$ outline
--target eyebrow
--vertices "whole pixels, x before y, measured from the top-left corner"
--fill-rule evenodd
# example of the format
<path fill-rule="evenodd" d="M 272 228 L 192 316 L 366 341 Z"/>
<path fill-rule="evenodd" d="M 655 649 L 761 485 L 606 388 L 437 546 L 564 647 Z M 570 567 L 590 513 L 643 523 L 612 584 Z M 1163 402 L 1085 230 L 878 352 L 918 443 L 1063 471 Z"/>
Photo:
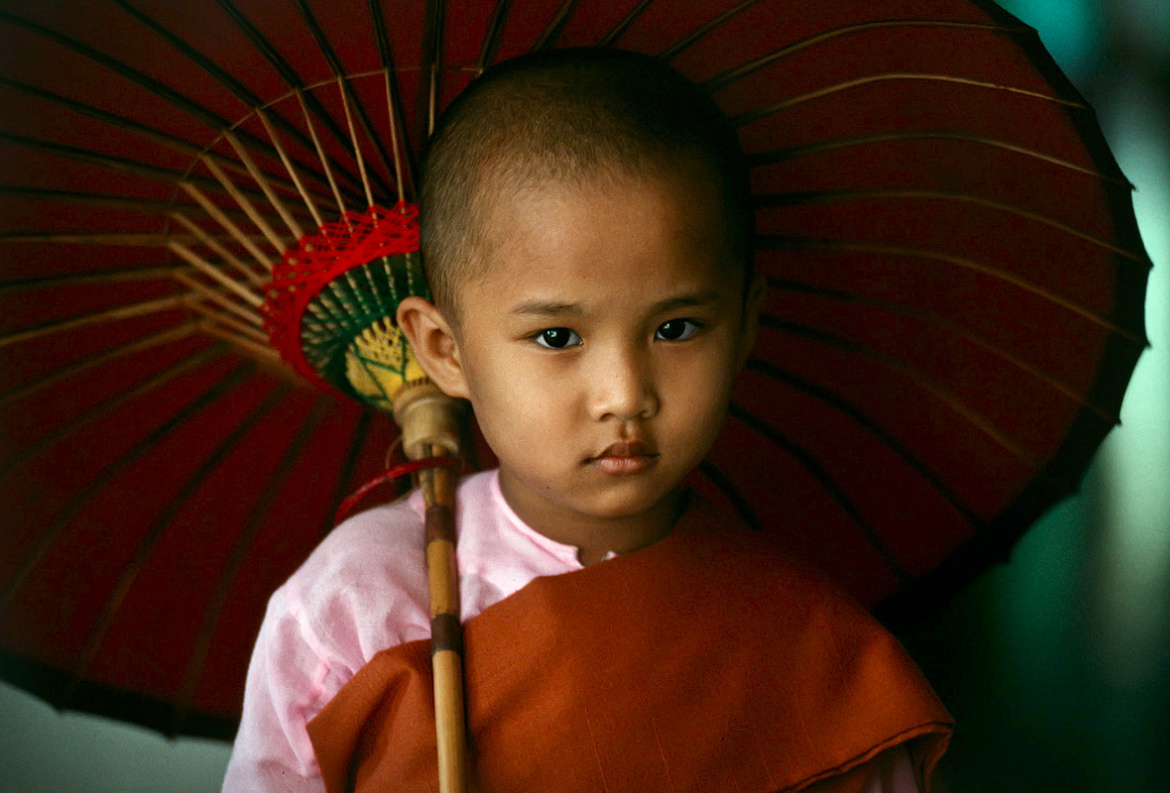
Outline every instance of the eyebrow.
<path fill-rule="evenodd" d="M 565 316 L 580 317 L 587 313 L 581 304 L 568 302 L 536 299 L 524 302 L 512 309 L 509 313 L 516 316 L 560 317 Z M 722 298 L 722 294 L 714 290 L 706 290 L 669 298 L 654 304 L 649 313 L 653 315 L 683 308 L 700 307 L 719 302 Z"/>

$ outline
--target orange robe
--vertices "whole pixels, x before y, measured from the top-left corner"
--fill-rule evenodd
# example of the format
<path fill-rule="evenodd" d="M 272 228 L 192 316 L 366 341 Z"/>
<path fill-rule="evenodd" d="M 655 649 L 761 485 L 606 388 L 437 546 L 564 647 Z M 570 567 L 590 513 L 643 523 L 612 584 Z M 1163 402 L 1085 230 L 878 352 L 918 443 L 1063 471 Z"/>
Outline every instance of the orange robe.
<path fill-rule="evenodd" d="M 819 574 L 792 560 L 770 538 L 748 532 L 696 498 L 670 536 L 649 548 L 572 573 L 537 579 L 464 625 L 468 722 L 476 789 L 489 793 L 604 791 L 608 793 L 713 792 L 770 793 L 808 788 L 836 793 L 860 789 L 868 776 L 867 763 L 883 751 L 906 741 L 921 779 L 927 780 L 950 735 L 950 717 L 905 651 L 868 613 Z M 308 726 L 329 793 L 344 791 L 438 791 L 429 643 L 421 640 L 376 654 Z"/>

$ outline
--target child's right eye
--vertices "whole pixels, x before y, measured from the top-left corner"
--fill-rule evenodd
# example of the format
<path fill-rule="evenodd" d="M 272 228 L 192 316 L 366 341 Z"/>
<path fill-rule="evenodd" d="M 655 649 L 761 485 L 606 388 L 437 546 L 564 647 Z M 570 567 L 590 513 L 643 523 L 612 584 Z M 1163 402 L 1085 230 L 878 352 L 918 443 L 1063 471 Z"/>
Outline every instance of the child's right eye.
<path fill-rule="evenodd" d="M 533 338 L 540 346 L 551 349 L 563 349 L 581 344 L 582 340 L 576 332 L 567 328 L 551 328 L 540 332 Z"/>

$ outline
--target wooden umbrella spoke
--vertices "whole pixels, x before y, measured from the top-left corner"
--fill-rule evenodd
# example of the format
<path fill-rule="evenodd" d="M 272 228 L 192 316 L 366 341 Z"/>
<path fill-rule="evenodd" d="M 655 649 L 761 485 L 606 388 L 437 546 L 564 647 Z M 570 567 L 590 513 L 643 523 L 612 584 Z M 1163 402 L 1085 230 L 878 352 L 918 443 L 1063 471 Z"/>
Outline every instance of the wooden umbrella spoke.
<path fill-rule="evenodd" d="M 436 116 L 440 82 L 439 72 L 442 62 L 442 36 L 445 14 L 445 0 L 426 0 L 422 36 L 421 65 L 417 95 L 419 104 L 418 109 L 420 118 L 426 119 L 426 134 L 428 138 L 433 133 Z"/>
<path fill-rule="evenodd" d="M 497 0 L 485 34 L 475 68 L 476 77 L 482 73 L 488 66 L 494 62 L 510 12 L 512 0 Z M 643 4 L 648 1 L 643 0 Z"/>
<path fill-rule="evenodd" d="M 183 307 L 185 296 L 178 294 L 131 303 L 62 320 L 57 320 L 19 329 L 0 336 L 0 349 L 23 342 L 104 323 L 168 311 Z"/>
<path fill-rule="evenodd" d="M 748 500 L 725 473 L 708 459 L 704 458 L 699 464 L 697 470 L 711 482 L 724 496 L 732 505 L 736 512 L 746 525 L 754 531 L 764 531 L 765 527 Z"/>
<path fill-rule="evenodd" d="M 669 47 L 658 54 L 659 58 L 669 61 L 676 57 L 706 35 L 751 6 L 756 4 L 760 0 L 745 0 L 737 5 L 724 11 L 696 28 Z"/>
<path fill-rule="evenodd" d="M 82 430 L 134 398 L 150 392 L 185 373 L 193 370 L 222 355 L 225 350 L 224 344 L 217 343 L 182 359 L 143 381 L 119 392 L 69 421 L 54 424 L 47 433 L 20 450 L 16 455 L 0 464 L 0 479 L 4 478 L 26 462 L 60 441 Z M 99 356 L 102 360 L 83 366 L 74 367 L 66 376 L 73 376 L 118 357 L 191 335 L 189 330 L 182 335 L 157 341 L 150 345 L 132 345 L 136 348 L 114 355 Z M 54 382 L 64 378 L 54 377 Z M 191 322 L 192 328 L 199 323 Z"/>
<path fill-rule="evenodd" d="M 185 266 L 166 265 L 164 266 L 151 266 L 50 276 L 12 280 L 0 282 L 0 295 L 19 291 L 105 284 L 140 281 L 169 279 L 175 269 L 189 269 Z"/>
<path fill-rule="evenodd" d="M 257 367 L 254 362 L 248 361 L 239 365 L 217 383 L 182 406 L 168 419 L 155 428 L 118 459 L 107 466 L 57 513 L 52 522 L 39 533 L 35 546 L 26 554 L 20 566 L 0 590 L 0 613 L 10 609 L 12 599 L 22 588 L 41 561 L 74 519 L 95 496 L 103 490 L 126 468 L 144 455 L 164 438 L 184 423 L 205 410 L 252 375 Z"/>
<path fill-rule="evenodd" d="M 359 168 L 359 172 L 367 203 L 367 207 L 371 207 L 375 204 L 368 174 L 365 164 L 365 160 L 361 152 L 361 146 L 356 134 L 349 102 L 347 85 L 342 77 L 338 75 L 337 82 L 353 154 Z"/>
<path fill-rule="evenodd" d="M 300 95 L 305 93 L 305 84 L 290 64 L 240 10 L 232 0 L 216 0 L 217 4 L 229 17 L 280 75 L 290 90 Z M 344 145 L 346 136 L 335 120 L 312 94 L 308 93 L 304 98 L 306 114 L 311 109 L 312 115 L 319 119 L 326 129 L 336 140 Z M 358 182 L 355 176 L 334 161 L 333 168 L 352 183 Z"/>
<path fill-rule="evenodd" d="M 171 212 L 169 217 L 182 225 L 191 232 L 195 240 L 213 251 L 223 261 L 230 265 L 252 283 L 257 286 L 266 283 L 268 279 L 266 275 L 248 266 L 231 252 L 215 238 L 193 222 L 180 212 Z M 188 244 L 175 237 L 174 241 L 183 244 Z"/>
<path fill-rule="evenodd" d="M 599 39 L 598 46 L 607 47 L 613 46 L 637 20 L 645 10 L 654 0 L 640 0 L 636 5 L 632 7 L 625 17 L 621 20 L 607 33 Z"/>
<path fill-rule="evenodd" d="M 811 381 L 768 361 L 753 357 L 747 361 L 746 367 L 774 381 L 782 383 L 799 391 L 830 407 L 875 437 L 932 486 L 934 490 L 971 525 L 977 529 L 983 527 L 986 521 L 961 499 L 934 470 L 916 455 L 892 433 L 887 430 L 878 422 L 840 394 Z"/>
<path fill-rule="evenodd" d="M 885 133 L 826 141 L 810 145 L 749 154 L 745 159 L 749 170 L 829 152 L 846 150 L 880 143 L 934 140 L 960 141 L 1007 151 L 1083 174 L 1098 180 L 1132 190 L 1133 186 L 1120 172 L 1107 174 L 1040 151 L 1008 142 L 979 135 L 945 130 L 918 130 L 912 131 Z"/>
<path fill-rule="evenodd" d="M 83 679 L 98 650 L 106 633 L 116 617 L 128 593 L 175 517 L 219 465 L 255 427 L 266 416 L 284 399 L 291 387 L 281 383 L 271 391 L 266 398 L 245 417 L 184 482 L 179 492 L 167 501 L 167 505 L 149 526 L 133 557 L 123 564 L 121 576 L 104 600 L 100 614 L 92 623 L 81 651 L 77 654 L 71 669 L 72 686 L 64 693 L 64 704 L 70 702 L 75 692 L 77 683 Z"/>
<path fill-rule="evenodd" d="M 579 0 L 561 0 L 563 1 L 531 47 L 531 51 L 538 51 L 546 49 L 554 45 L 572 14 Z"/>
<path fill-rule="evenodd" d="M 279 355 L 268 343 L 254 340 L 251 332 L 243 333 L 245 326 L 221 314 L 213 315 L 213 321 L 201 327 L 202 332 L 207 335 L 229 343 L 256 359 L 279 369 L 282 374 L 287 374 L 286 369 L 281 366 L 281 360 Z M 197 303 L 192 308 L 199 308 Z"/>
<path fill-rule="evenodd" d="M 312 216 L 318 229 L 324 222 L 316 203 L 302 180 L 298 170 L 290 158 L 274 128 L 266 110 L 258 107 L 256 114 L 262 123 L 271 142 L 277 152 L 299 195 Z M 304 234 L 296 234 L 298 239 Z"/>
<path fill-rule="evenodd" d="M 257 328 L 263 327 L 263 317 L 257 312 L 251 310 L 231 300 L 224 295 L 216 291 L 209 286 L 200 282 L 189 276 L 177 276 L 175 279 L 192 291 L 193 295 L 187 296 L 199 299 L 207 299 L 224 309 L 234 314 Z M 184 301 L 184 305 L 190 305 L 190 299 Z"/>
<path fill-rule="evenodd" d="M 886 369 L 903 375 L 949 408 L 961 418 L 1034 471 L 1042 470 L 1042 460 L 1016 443 L 984 416 L 974 411 L 942 384 L 913 366 L 862 343 L 819 329 L 768 314 L 761 314 L 759 318 L 760 326 L 808 339 L 818 343 L 855 354 L 874 362 Z"/>
<path fill-rule="evenodd" d="M 1094 413 L 1104 422 L 1112 426 L 1119 423 L 1119 414 L 1095 403 L 1080 394 L 1079 390 L 997 345 L 983 336 L 970 330 L 951 318 L 932 312 L 906 305 L 808 285 L 792 281 L 768 278 L 768 286 L 772 289 L 812 294 L 842 302 L 869 306 L 893 314 L 914 318 L 944 330 L 967 341 L 1017 369 L 1025 375 L 1060 393 L 1069 400 Z"/>
<path fill-rule="evenodd" d="M 208 602 L 184 676 L 171 726 L 171 734 L 180 734 L 184 720 L 191 707 L 221 614 L 245 559 L 248 555 L 269 511 L 283 489 L 297 462 L 301 459 L 307 445 L 332 407 L 332 400 L 318 397 L 305 419 L 299 423 L 297 432 L 287 449 L 281 456 L 276 470 L 266 478 L 264 487 L 252 508 L 216 582 L 215 589 Z"/>
<path fill-rule="evenodd" d="M 236 224 L 195 185 L 189 181 L 179 181 L 179 186 L 185 191 L 237 242 L 269 273 L 273 268 L 273 262 Z"/>
<path fill-rule="evenodd" d="M 243 284 L 227 275 L 220 269 L 181 243 L 171 242 L 167 247 L 193 266 L 196 270 L 213 279 L 257 309 L 264 304 L 264 299 L 262 295 L 249 289 Z M 197 283 L 187 274 L 176 274 L 175 278 L 186 284 Z"/>
<path fill-rule="evenodd" d="M 358 123 L 379 156 L 387 172 L 393 170 L 391 159 L 380 136 L 375 131 L 365 107 L 361 102 L 357 94 L 353 92 L 345 78 L 346 70 L 317 20 L 306 0 L 294 0 L 308 29 L 314 38 L 341 89 L 351 136 L 353 138 L 353 120 L 349 117 L 351 106 L 356 115 Z M 382 193 L 387 195 L 394 192 L 384 181 L 376 171 L 372 176 L 372 182 L 376 183 Z M 362 168 L 363 185 L 369 176 Z M 370 199 L 369 204 L 375 203 Z"/>
<path fill-rule="evenodd" d="M 410 138 L 405 122 L 405 115 L 397 85 L 393 54 L 390 45 L 379 0 L 366 0 L 378 52 L 383 67 L 391 134 L 392 148 L 399 201 L 404 200 L 404 186 L 402 168 L 404 160 L 413 186 L 418 184 L 418 168 Z M 506 4 L 510 0 L 498 0 Z"/>
<path fill-rule="evenodd" d="M 259 230 L 279 255 L 288 247 L 287 241 L 280 237 L 261 215 L 252 202 L 246 198 L 222 169 L 212 160 L 208 158 L 203 158 L 203 163 L 236 203 Z"/>
<path fill-rule="evenodd" d="M 874 30 L 893 28 L 918 28 L 982 30 L 994 34 L 1015 35 L 1032 32 L 1030 28 L 1018 25 L 1006 26 L 991 23 L 922 19 L 900 19 L 872 21 L 830 30 L 775 50 L 763 56 L 738 66 L 704 82 L 702 87 L 709 92 L 714 92 L 761 69 L 806 49 L 834 39 Z M 660 56 L 668 59 L 673 58 L 700 37 L 695 35 L 683 45 Z M 704 35 L 712 29 L 713 25 L 702 31 Z M 745 6 L 753 4 L 749 1 Z"/>
<path fill-rule="evenodd" d="M 200 322 L 193 320 L 188 322 L 116 347 L 104 352 L 58 368 L 49 374 L 22 384 L 0 394 L 0 407 L 43 390 L 75 376 L 126 356 L 189 337 L 198 330 Z"/>
<path fill-rule="evenodd" d="M 767 194 L 754 196 L 756 209 L 769 209 L 793 206 L 854 200 L 883 199 L 937 200 L 968 204 L 996 210 L 1017 217 L 1037 222 L 1093 244 L 1124 258 L 1140 264 L 1147 269 L 1153 266 L 1145 250 L 1137 251 L 1128 249 L 1101 237 L 1081 230 L 1056 219 L 1027 208 L 967 193 L 894 188 L 886 189 L 835 190 L 782 194 Z"/>
<path fill-rule="evenodd" d="M 901 585 L 909 580 L 909 576 L 861 512 L 856 503 L 830 473 L 827 467 L 810 452 L 788 437 L 777 428 L 733 402 L 728 407 L 728 415 L 756 432 L 797 461 L 823 488 L 849 518 L 868 543 L 878 554 Z"/>
<path fill-rule="evenodd" d="M 333 518 L 334 513 L 347 494 L 354 489 L 354 485 L 351 481 L 359 459 L 361 451 L 365 445 L 373 422 L 373 414 L 369 411 L 363 411 L 351 437 L 345 459 L 340 471 L 337 485 L 328 517 L 323 525 L 318 541 L 326 536 L 332 529 L 334 525 Z"/>
<path fill-rule="evenodd" d="M 873 74 L 823 87 L 816 90 L 782 100 L 733 117 L 731 121 L 733 126 L 740 127 L 810 101 L 837 93 L 876 83 L 895 81 L 914 81 L 935 82 L 1015 94 L 1075 109 L 1087 109 L 1082 102 L 1026 89 L 984 81 L 944 74 L 909 72 L 890 72 L 879 74 Z"/>
<path fill-rule="evenodd" d="M 253 179 L 260 187 L 270 204 L 278 213 L 295 240 L 303 236 L 304 232 L 278 195 L 273 191 L 269 179 L 257 166 L 248 151 L 242 144 L 236 134 L 229 130 L 224 135 L 238 155 Z M 287 156 L 282 149 L 277 149 L 284 160 Z"/>
<path fill-rule="evenodd" d="M 325 153 L 318 135 L 303 91 L 297 90 L 295 94 L 299 103 L 316 152 L 334 196 L 339 213 L 343 215 L 348 211 L 330 164 L 330 160 Z"/>

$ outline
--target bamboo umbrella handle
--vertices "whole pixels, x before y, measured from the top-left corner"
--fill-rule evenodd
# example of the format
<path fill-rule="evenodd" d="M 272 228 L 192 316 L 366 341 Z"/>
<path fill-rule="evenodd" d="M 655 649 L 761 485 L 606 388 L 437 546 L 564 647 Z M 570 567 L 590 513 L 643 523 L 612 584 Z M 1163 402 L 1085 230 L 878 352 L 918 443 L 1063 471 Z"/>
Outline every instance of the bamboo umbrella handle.
<path fill-rule="evenodd" d="M 462 660 L 463 655 L 454 516 L 455 475 L 448 467 L 425 469 L 419 476 L 425 504 L 426 552 L 432 638 L 432 662 L 440 791 L 444 793 L 467 793 L 468 777 Z M 411 394 L 395 399 L 395 416 L 403 430 L 404 448 L 408 457 L 414 459 L 458 453 L 459 410 L 455 402 L 429 383 L 421 387 L 410 388 Z"/>

